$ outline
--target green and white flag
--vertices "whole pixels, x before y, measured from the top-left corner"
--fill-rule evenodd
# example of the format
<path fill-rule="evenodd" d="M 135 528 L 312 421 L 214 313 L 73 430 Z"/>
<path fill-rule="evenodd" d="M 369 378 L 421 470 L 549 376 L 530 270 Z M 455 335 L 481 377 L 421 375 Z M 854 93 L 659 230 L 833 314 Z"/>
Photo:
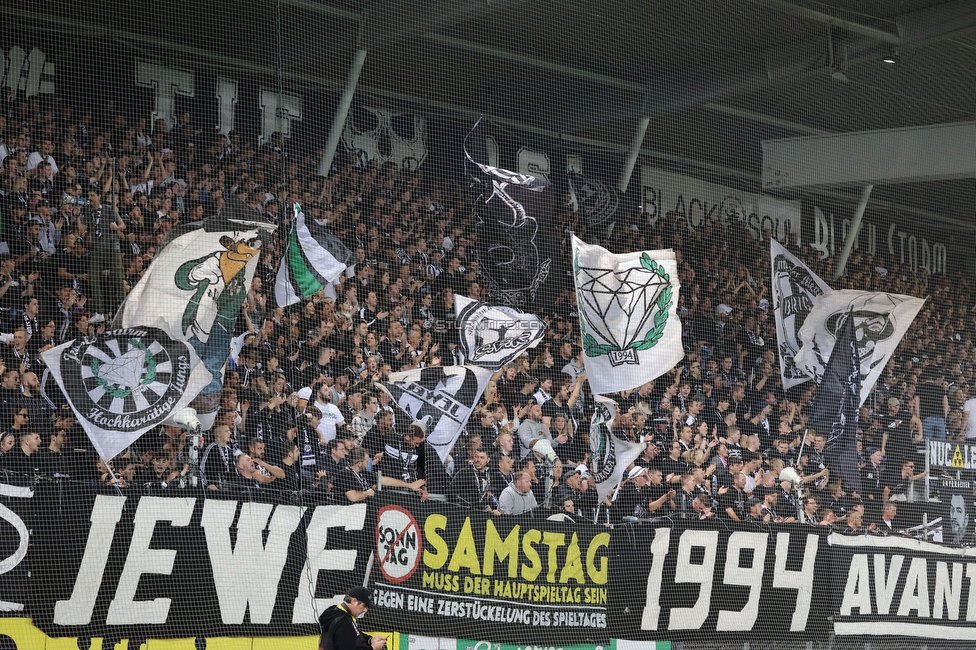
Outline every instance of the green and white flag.
<path fill-rule="evenodd" d="M 259 231 L 274 229 L 238 199 L 233 199 L 219 216 L 208 218 L 198 229 L 175 231 L 123 303 L 110 331 L 100 335 L 76 339 L 45 352 L 42 357 L 99 454 L 108 461 L 150 429 L 162 423 L 194 428 L 183 410 L 188 408 L 204 430 L 209 428 L 215 414 L 233 332 L 261 253 Z"/>
<path fill-rule="evenodd" d="M 310 297 L 338 278 L 355 260 L 354 255 L 328 227 L 306 219 L 299 203 L 293 205 L 295 216 L 276 278 L 275 294 L 278 305 L 284 307 Z"/>
<path fill-rule="evenodd" d="M 617 438 L 612 432 L 612 427 L 618 411 L 616 402 L 600 395 L 594 395 L 595 407 L 590 426 L 590 446 L 592 454 L 592 474 L 598 498 L 598 503 L 602 503 L 605 498 L 619 486 L 623 479 L 625 470 L 640 456 L 648 443 L 642 442 L 635 443 Z"/>
<path fill-rule="evenodd" d="M 676 259 L 673 251 L 667 250 L 614 254 L 601 247 L 587 244 L 573 236 L 573 269 L 580 320 L 586 375 L 593 392 L 603 394 L 633 389 L 667 372 L 682 359 L 681 324 L 675 312 L 679 291 Z"/>

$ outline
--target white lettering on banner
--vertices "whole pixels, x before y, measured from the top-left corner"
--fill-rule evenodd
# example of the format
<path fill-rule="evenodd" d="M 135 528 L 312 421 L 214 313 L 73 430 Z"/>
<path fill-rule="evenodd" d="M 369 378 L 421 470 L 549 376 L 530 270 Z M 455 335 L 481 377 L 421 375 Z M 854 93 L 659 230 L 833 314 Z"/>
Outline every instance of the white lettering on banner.
<path fill-rule="evenodd" d="M 97 495 L 90 517 L 91 528 L 82 560 L 70 599 L 66 601 L 59 601 L 55 604 L 53 624 L 66 626 L 85 625 L 90 624 L 93 611 L 117 525 L 121 518 L 122 511 L 126 498 L 101 495 Z"/>
<path fill-rule="evenodd" d="M 698 231 L 716 223 L 721 224 L 728 230 L 734 226 L 743 228 L 753 237 L 759 240 L 766 229 L 771 230 L 776 239 L 785 243 L 799 241 L 801 232 L 801 205 L 799 201 L 789 201 L 765 195 L 755 194 L 663 171 L 645 164 L 641 170 L 642 194 L 642 209 L 652 224 L 672 211 L 684 219 L 691 230 Z"/>
<path fill-rule="evenodd" d="M 158 119 L 165 120 L 168 128 L 172 128 L 174 124 L 174 104 L 176 96 L 194 97 L 194 75 L 191 71 L 178 70 L 147 62 L 139 61 L 137 65 L 136 76 L 136 86 L 155 89 L 154 108 L 152 115 L 153 124 Z"/>
<path fill-rule="evenodd" d="M 790 631 L 805 631 L 812 602 L 816 558 L 819 546 L 819 537 L 815 535 L 806 535 L 803 557 L 801 567 L 798 571 L 788 570 L 787 565 L 790 537 L 790 533 L 778 533 L 776 547 L 776 557 L 773 575 L 773 587 L 778 588 L 795 589 L 797 593 L 795 606 L 792 617 Z"/>
<path fill-rule="evenodd" d="M 912 540 L 878 541 L 873 545 L 883 551 L 885 546 L 904 549 L 911 546 L 913 550 L 928 550 L 930 554 L 954 555 L 945 561 L 930 557 L 912 556 L 905 553 L 852 553 L 838 617 L 835 623 L 835 633 L 840 635 L 881 634 L 883 630 L 870 627 L 867 622 L 857 620 L 863 616 L 887 616 L 894 634 L 923 637 L 973 639 L 973 625 L 955 628 L 958 636 L 945 637 L 947 628 L 931 621 L 940 620 L 976 622 L 976 558 L 971 549 L 962 549 L 965 558 L 959 558 L 960 549 L 941 547 Z M 861 538 L 835 537 L 835 545 L 861 547 Z M 963 602 L 964 590 L 968 592 L 967 602 Z M 967 590 L 964 579 L 969 582 Z M 904 618 L 911 622 L 898 621 Z"/>
<path fill-rule="evenodd" d="M 890 612 L 890 606 L 893 599 L 904 558 L 902 555 L 896 555 L 891 558 L 890 571 L 885 572 L 885 556 L 881 554 L 874 554 L 875 587 L 877 595 L 877 610 L 879 614 L 887 616 Z"/>
<path fill-rule="evenodd" d="M 327 570 L 354 570 L 358 553 L 357 549 L 327 549 L 328 531 L 332 528 L 342 528 L 346 530 L 363 530 L 366 518 L 366 503 L 358 503 L 350 506 L 321 506 L 316 508 L 306 530 L 307 548 L 307 564 L 302 567 L 298 593 L 293 607 L 292 624 L 317 623 L 319 614 L 326 608 L 341 601 L 342 595 L 338 594 L 330 598 L 315 598 L 319 571 Z"/>
<path fill-rule="evenodd" d="M 43 51 L 35 47 L 31 49 L 30 55 L 26 55 L 22 48 L 16 45 L 11 47 L 6 58 L 0 49 L 0 79 L 5 87 L 18 91 L 22 91 L 27 98 L 37 94 L 53 94 L 55 90 L 55 64 L 46 61 L 46 56 Z"/>
<path fill-rule="evenodd" d="M 171 599 L 160 598 L 144 601 L 134 601 L 141 576 L 147 574 L 171 575 L 177 552 L 171 549 L 149 548 L 158 521 L 169 521 L 172 526 L 185 527 L 190 523 L 196 498 L 142 497 L 134 519 L 134 527 L 124 567 L 107 614 L 106 623 L 110 625 L 139 624 L 163 624 L 167 620 Z"/>
<path fill-rule="evenodd" d="M 926 562 L 924 558 L 916 557 L 910 563 L 902 596 L 897 613 L 898 616 L 908 616 L 915 610 L 920 618 L 929 618 L 930 614 L 929 602 L 930 596 L 928 585 L 928 578 Z"/>
<path fill-rule="evenodd" d="M 955 469 L 976 469 L 976 445 L 930 440 L 928 444 L 929 452 L 929 461 L 931 466 Z"/>
<path fill-rule="evenodd" d="M 18 566 L 27 555 L 29 544 L 30 532 L 20 516 L 0 503 L 0 518 L 10 524 L 15 530 L 19 539 L 17 547 L 11 555 L 0 560 L 0 574 L 8 573 Z M 0 483 L 0 495 L 5 497 L 32 498 L 34 492 L 29 488 L 16 486 Z M 23 611 L 24 603 L 11 602 L 0 599 L 0 612 Z"/>
<path fill-rule="evenodd" d="M 641 630 L 657 630 L 661 609 L 660 602 L 664 564 L 670 545 L 670 528 L 657 528 L 655 532 L 655 536 L 650 548 L 652 560 L 651 566 L 648 576 L 645 598 L 645 606 L 642 614 L 641 625 Z"/>
<path fill-rule="evenodd" d="M 218 120 L 218 125 L 217 129 L 220 134 L 227 135 L 234 129 L 235 121 L 236 106 L 238 98 L 238 84 L 236 80 L 227 79 L 223 77 L 217 77 L 215 96 L 219 99 Z"/>
<path fill-rule="evenodd" d="M 277 595 L 277 589 L 287 557 L 290 538 L 302 518 L 305 508 L 261 503 L 242 503 L 237 523 L 236 545 L 231 545 L 230 532 L 238 502 L 206 500 L 200 525 L 204 528 L 222 620 L 225 625 L 243 624 L 245 611 L 249 611 L 250 622 L 256 624 L 269 624 Z M 262 541 L 265 528 L 268 532 L 266 544 Z"/>
<path fill-rule="evenodd" d="M 724 583 L 749 587 L 749 598 L 740 612 L 723 610 L 719 612 L 716 631 L 748 631 L 752 629 L 758 617 L 760 597 L 764 572 L 768 537 L 766 533 L 753 533 L 737 531 L 730 535 L 727 545 Z M 747 549 L 752 550 L 751 567 L 745 568 L 741 566 L 742 552 Z"/>
<path fill-rule="evenodd" d="M 676 584 L 687 583 L 700 584 L 699 595 L 695 605 L 689 608 L 672 608 L 669 623 L 669 630 L 698 630 L 704 623 L 709 614 L 715 563 L 719 537 L 718 531 L 706 531 L 686 530 L 679 539 L 677 561 L 674 580 Z M 701 564 L 691 563 L 692 549 L 698 547 L 704 550 Z"/>
<path fill-rule="evenodd" d="M 260 88 L 260 102 L 262 121 L 260 143 L 265 143 L 269 141 L 273 133 L 279 132 L 286 138 L 290 138 L 292 131 L 292 121 L 301 121 L 303 117 L 303 97 L 294 95 L 280 94 L 275 90 Z"/>
<path fill-rule="evenodd" d="M 199 525 L 203 528 L 222 622 L 229 625 L 243 624 L 246 610 L 252 624 L 269 624 L 278 595 L 278 586 L 287 560 L 291 537 L 308 509 L 302 507 L 230 501 L 205 500 Z M 142 576 L 147 574 L 172 575 L 178 552 L 171 549 L 150 548 L 157 522 L 166 520 L 176 527 L 189 527 L 197 500 L 193 498 L 143 497 L 133 517 L 133 530 L 122 571 L 106 616 L 107 625 L 165 624 L 172 604 L 168 597 L 136 602 L 135 597 Z M 341 595 L 325 599 L 314 599 L 318 574 L 321 570 L 350 571 L 356 569 L 357 549 L 325 549 L 329 529 L 362 530 L 365 524 L 366 504 L 351 506 L 325 506 L 316 508 L 308 524 L 307 537 L 307 565 L 302 566 L 300 587 L 292 613 L 294 623 L 315 623 L 323 608 L 341 601 Z M 92 525 L 70 599 L 55 602 L 53 624 L 63 626 L 89 625 L 91 621 L 117 527 L 127 498 L 97 495 L 90 516 Z M 230 530 L 234 525 L 236 515 L 236 542 L 232 544 Z"/>
<path fill-rule="evenodd" d="M 963 567 L 962 563 L 952 563 L 951 579 L 948 562 L 936 562 L 936 581 L 934 593 L 933 618 L 940 619 L 947 613 L 949 620 L 959 620 L 959 610 L 962 591 Z"/>
<path fill-rule="evenodd" d="M 749 586 L 749 597 L 741 611 L 719 610 L 716 631 L 751 631 L 758 618 L 769 533 L 734 532 L 729 538 L 721 585 Z M 709 616 L 715 576 L 715 562 L 719 541 L 718 531 L 684 531 L 679 541 L 674 583 L 699 583 L 699 596 L 693 608 L 671 608 L 669 630 L 699 629 Z M 815 565 L 819 544 L 819 535 L 805 534 L 802 561 L 799 570 L 787 569 L 791 533 L 777 533 L 772 581 L 774 588 L 795 590 L 797 594 L 790 625 L 790 631 L 805 631 L 812 603 Z M 641 620 L 641 630 L 657 630 L 661 611 L 660 601 L 662 592 L 663 571 L 670 544 L 670 528 L 657 528 L 650 549 L 652 561 L 648 576 L 645 604 Z M 697 546 L 704 550 L 700 564 L 691 563 L 692 551 Z M 745 550 L 752 550 L 751 567 L 740 567 Z"/>
<path fill-rule="evenodd" d="M 888 246 L 882 248 L 890 262 L 908 265 L 913 273 L 922 268 L 932 274 L 945 274 L 947 270 L 947 249 L 944 243 L 930 243 L 925 237 L 917 237 L 899 229 L 892 223 L 888 228 L 887 237 L 882 243 Z M 810 246 L 820 252 L 821 259 L 835 256 L 844 243 L 851 228 L 852 221 L 846 218 L 842 219 L 839 237 L 837 236 L 836 221 L 834 214 L 827 215 L 818 207 L 814 207 L 814 238 Z M 862 250 L 872 256 L 876 255 L 878 247 L 878 229 L 876 224 L 862 224 L 854 240 L 853 250 Z"/>

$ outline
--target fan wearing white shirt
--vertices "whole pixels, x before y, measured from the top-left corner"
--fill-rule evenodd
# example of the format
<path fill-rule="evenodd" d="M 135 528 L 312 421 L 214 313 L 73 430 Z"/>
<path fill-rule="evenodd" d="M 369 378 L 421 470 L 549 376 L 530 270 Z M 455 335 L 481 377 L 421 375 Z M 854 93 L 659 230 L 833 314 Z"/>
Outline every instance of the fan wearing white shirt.
<path fill-rule="evenodd" d="M 51 168 L 52 176 L 59 172 L 59 168 L 53 156 L 54 148 L 54 144 L 52 140 L 48 138 L 44 138 L 41 142 L 39 149 L 28 156 L 27 161 L 26 170 L 30 171 L 36 169 L 41 162 L 47 162 L 51 164 Z"/>
<path fill-rule="evenodd" d="M 321 411 L 321 420 L 317 428 L 319 439 L 320 448 L 324 451 L 325 447 L 329 441 L 336 438 L 337 430 L 338 426 L 345 426 L 345 421 L 343 416 L 337 405 L 332 402 L 331 388 L 328 385 L 324 384 L 318 388 L 314 405 Z"/>

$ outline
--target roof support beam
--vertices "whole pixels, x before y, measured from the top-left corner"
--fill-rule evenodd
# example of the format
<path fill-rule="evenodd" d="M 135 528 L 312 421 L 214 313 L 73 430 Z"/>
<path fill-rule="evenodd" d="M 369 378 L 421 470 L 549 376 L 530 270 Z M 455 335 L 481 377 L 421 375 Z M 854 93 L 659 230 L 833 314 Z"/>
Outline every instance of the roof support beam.
<path fill-rule="evenodd" d="M 328 176 L 331 169 L 334 157 L 352 102 L 367 53 L 365 48 L 356 50 L 347 78 L 345 86 L 335 113 L 318 171 L 319 176 Z"/>
<path fill-rule="evenodd" d="M 819 186 L 856 185 L 976 178 L 976 122 L 960 123 L 770 140 L 762 141 L 763 156 L 762 183 L 765 189 Z"/>

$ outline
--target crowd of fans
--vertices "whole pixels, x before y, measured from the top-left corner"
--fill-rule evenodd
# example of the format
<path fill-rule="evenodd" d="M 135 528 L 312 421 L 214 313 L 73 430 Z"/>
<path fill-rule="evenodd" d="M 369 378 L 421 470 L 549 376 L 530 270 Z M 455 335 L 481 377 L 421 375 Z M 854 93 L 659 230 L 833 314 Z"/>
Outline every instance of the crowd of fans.
<path fill-rule="evenodd" d="M 860 413 L 861 492 L 853 493 L 832 475 L 824 457 L 824 435 L 806 427 L 814 384 L 782 390 L 770 293 L 769 231 L 756 240 L 734 223 L 694 230 L 675 212 L 651 222 L 635 211 L 612 231 L 588 234 L 586 221 L 565 202 L 542 233 L 558 257 L 568 260 L 568 231 L 595 240 L 616 252 L 673 248 L 678 259 L 685 359 L 671 371 L 617 398 L 616 436 L 649 443 L 619 488 L 599 504 L 589 467 L 588 424 L 593 405 L 584 368 L 571 278 L 555 271 L 541 290 L 535 311 L 548 325 L 545 341 L 496 373 L 446 463 L 427 442 L 424 422 L 411 422 L 376 384 L 397 370 L 460 362 L 452 311 L 456 294 L 488 300 L 478 263 L 476 218 L 464 183 L 340 156 L 327 179 L 316 175 L 318 156 L 292 150 L 279 133 L 258 146 L 237 134 L 206 135 L 188 112 L 172 124 L 128 115 L 109 101 L 98 108 L 75 109 L 45 95 L 0 106 L 0 154 L 4 253 L 0 257 L 0 325 L 5 333 L 0 366 L 0 461 L 9 481 L 32 477 L 77 481 L 98 489 L 163 493 L 186 488 L 239 497 L 243 492 L 342 504 L 374 498 L 379 489 L 401 490 L 404 498 L 443 498 L 499 515 L 541 512 L 613 526 L 635 518 L 670 516 L 825 524 L 853 531 L 890 532 L 897 502 L 917 499 L 925 461 L 916 449 L 923 437 L 976 438 L 970 395 L 976 363 L 969 281 L 961 274 L 933 277 L 884 256 L 855 251 L 835 287 L 887 291 L 929 298 Z M 102 331 L 172 231 L 219 213 L 239 198 L 278 227 L 265 245 L 237 327 L 244 347 L 226 371 L 220 411 L 214 428 L 199 438 L 173 427 L 159 427 L 105 466 L 94 454 L 39 354 L 64 341 Z M 330 290 L 286 309 L 275 306 L 274 282 L 296 201 L 310 221 L 335 232 L 356 255 L 356 265 Z M 792 241 L 789 247 L 821 277 L 830 278 L 832 260 Z M 804 485 L 802 497 L 779 473 L 792 466 Z"/>

